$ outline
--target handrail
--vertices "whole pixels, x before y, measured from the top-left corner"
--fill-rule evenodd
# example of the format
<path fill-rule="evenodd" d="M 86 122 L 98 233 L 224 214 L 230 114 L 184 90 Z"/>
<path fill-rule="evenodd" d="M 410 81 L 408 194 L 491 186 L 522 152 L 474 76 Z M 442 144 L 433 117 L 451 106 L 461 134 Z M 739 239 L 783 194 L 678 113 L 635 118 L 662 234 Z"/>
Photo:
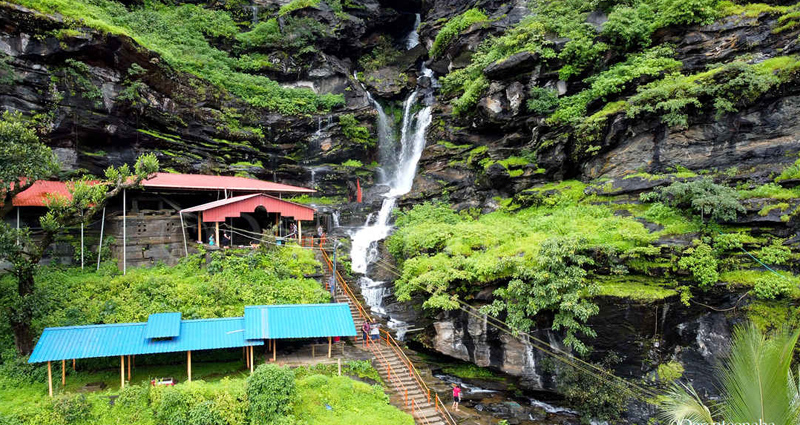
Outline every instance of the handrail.
<path fill-rule="evenodd" d="M 386 335 L 385 340 L 388 346 L 395 351 L 400 359 L 406 366 L 409 370 L 411 375 L 417 383 L 420 389 L 427 394 L 428 401 L 431 402 L 431 390 L 425 383 L 418 371 L 411 360 L 407 356 L 399 345 L 389 332 L 382 329 L 380 330 Z M 443 402 L 439 399 L 438 394 L 434 393 L 435 395 L 433 404 L 437 411 L 444 412 L 445 420 L 449 425 L 457 425 L 455 420 L 445 406 Z"/>
<path fill-rule="evenodd" d="M 323 257 L 332 273 L 335 274 L 339 286 L 345 294 L 353 303 L 356 307 L 359 312 L 360 316 L 365 320 L 372 323 L 372 319 L 361 304 L 354 295 L 344 279 L 341 275 L 338 270 L 333 270 L 333 266 L 331 261 L 325 249 L 321 250 Z"/>
<path fill-rule="evenodd" d="M 367 344 L 375 356 L 379 361 L 382 360 L 387 373 L 387 378 L 404 397 L 404 405 L 409 406 L 408 390 L 399 378 L 397 373 L 392 373 L 393 369 L 390 364 L 381 351 L 375 342 L 371 342 L 367 339 Z M 422 410 L 412 397 L 410 405 L 411 405 L 412 416 L 416 416 L 424 422 L 428 423 L 427 419 L 422 414 Z M 414 415 L 415 409 L 419 410 L 419 415 Z"/>
<path fill-rule="evenodd" d="M 379 330 L 387 336 L 384 339 L 388 347 L 398 354 L 400 361 L 408 368 L 410 376 L 413 378 L 420 390 L 426 394 L 426 398 L 431 402 L 431 390 L 425 383 L 418 371 L 411 361 L 405 354 L 392 336 L 384 329 Z M 335 275 L 340 288 L 356 307 L 362 319 L 372 323 L 372 319 L 355 296 L 351 289 L 338 270 L 334 270 L 332 262 L 325 249 L 320 249 L 324 259 L 329 269 Z M 433 402 L 434 408 L 438 411 L 442 412 L 446 423 L 449 425 L 458 425 L 437 394 L 434 392 Z M 391 378 L 391 368 L 382 353 L 378 350 L 379 355 L 385 362 L 388 376 Z M 377 360 L 377 356 L 369 338 L 366 341 Z M 412 397 L 412 413 L 414 407 L 421 410 Z M 408 392 L 402 382 L 399 382 L 405 391 L 406 401 L 408 405 L 407 396 Z M 423 417 L 424 422 L 428 423 L 427 419 Z M 395 373 L 395 378 L 397 381 L 397 376 Z"/>

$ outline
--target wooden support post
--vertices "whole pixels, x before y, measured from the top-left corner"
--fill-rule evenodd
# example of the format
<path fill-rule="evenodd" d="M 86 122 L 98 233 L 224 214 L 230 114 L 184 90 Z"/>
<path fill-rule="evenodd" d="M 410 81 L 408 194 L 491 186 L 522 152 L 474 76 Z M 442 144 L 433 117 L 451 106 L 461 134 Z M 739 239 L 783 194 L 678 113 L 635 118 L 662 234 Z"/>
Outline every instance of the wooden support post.
<path fill-rule="evenodd" d="M 184 224 L 184 220 L 182 214 L 182 212 L 179 212 L 180 219 L 181 223 L 183 242 L 184 242 L 185 256 L 188 256 L 188 249 L 186 237 L 186 233 Z"/>
<path fill-rule="evenodd" d="M 127 229 L 126 214 L 127 210 L 126 203 L 126 189 L 123 189 L 123 275 L 127 274 L 126 273 L 127 265 Z"/>
<path fill-rule="evenodd" d="M 66 371 L 66 365 L 65 360 L 62 360 L 62 387 L 65 387 L 66 378 L 66 374 L 65 369 Z"/>
<path fill-rule="evenodd" d="M 76 371 L 76 359 L 72 359 L 72 365 L 73 371 Z"/>
<path fill-rule="evenodd" d="M 53 397 L 52 373 L 51 361 L 48 361 L 48 383 L 49 397 Z"/>
<path fill-rule="evenodd" d="M 199 243 L 202 243 L 202 225 L 201 218 L 202 212 L 198 212 L 197 214 L 198 222 L 198 239 L 197 239 Z"/>
<path fill-rule="evenodd" d="M 272 340 L 273 356 L 272 361 L 275 362 L 276 360 L 276 350 L 277 340 L 275 339 Z"/>
<path fill-rule="evenodd" d="M 341 358 L 339 358 L 337 359 L 338 371 L 338 376 L 341 376 Z"/>
<path fill-rule="evenodd" d="M 298 232 L 297 236 L 298 242 L 302 247 L 302 223 L 299 219 L 297 222 Z"/>
<path fill-rule="evenodd" d="M 250 346 L 250 367 L 251 375 L 254 371 L 254 346 Z"/>
<path fill-rule="evenodd" d="M 328 358 L 331 358 L 332 354 L 332 337 L 329 336 L 328 339 Z"/>
<path fill-rule="evenodd" d="M 103 209 L 101 220 L 101 229 L 98 250 L 97 267 L 97 271 L 99 271 L 101 261 L 102 257 L 102 247 L 104 231 L 105 213 L 105 206 Z"/>
<path fill-rule="evenodd" d="M 127 361 L 128 359 L 127 370 L 127 379 L 130 383 L 131 379 L 131 357 L 129 354 Z"/>
<path fill-rule="evenodd" d="M 192 381 L 192 368 L 191 351 L 187 351 L 187 381 L 190 382 Z"/>
<path fill-rule="evenodd" d="M 120 389 L 124 388 L 125 381 L 124 366 L 125 361 L 124 360 L 124 356 L 120 356 L 121 366 L 120 372 L 120 376 L 121 382 Z"/>
<path fill-rule="evenodd" d="M 216 246 L 220 246 L 219 229 L 219 222 L 215 222 L 215 243 L 218 245 Z"/>

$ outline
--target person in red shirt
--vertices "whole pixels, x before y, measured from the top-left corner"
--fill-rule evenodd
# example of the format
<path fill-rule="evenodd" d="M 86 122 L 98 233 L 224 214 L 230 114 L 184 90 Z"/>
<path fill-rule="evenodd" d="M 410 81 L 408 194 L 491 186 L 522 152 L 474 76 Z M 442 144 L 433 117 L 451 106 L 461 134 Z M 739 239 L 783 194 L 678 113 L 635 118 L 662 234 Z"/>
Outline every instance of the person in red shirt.
<path fill-rule="evenodd" d="M 461 389 L 458 384 L 453 384 L 453 403 L 452 407 L 455 411 L 459 411 L 459 405 L 461 398 Z"/>

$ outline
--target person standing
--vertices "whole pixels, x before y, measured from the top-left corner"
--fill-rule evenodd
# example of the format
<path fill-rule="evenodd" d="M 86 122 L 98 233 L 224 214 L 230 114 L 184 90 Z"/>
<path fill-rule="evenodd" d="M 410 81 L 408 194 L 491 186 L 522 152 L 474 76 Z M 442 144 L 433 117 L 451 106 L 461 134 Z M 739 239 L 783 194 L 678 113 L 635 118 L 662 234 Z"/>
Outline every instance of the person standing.
<path fill-rule="evenodd" d="M 457 384 L 453 384 L 453 402 L 452 407 L 455 411 L 459 411 L 459 404 L 461 400 L 461 390 L 460 386 L 456 383 Z"/>
<path fill-rule="evenodd" d="M 210 235 L 212 236 L 209 236 L 209 246 L 214 246 L 216 245 L 216 241 L 214 235 Z"/>
<path fill-rule="evenodd" d="M 322 243 L 322 238 L 324 234 L 324 230 L 322 226 L 323 225 L 319 225 L 317 229 L 317 235 L 318 243 L 321 247 Z"/>
<path fill-rule="evenodd" d="M 370 333 L 370 324 L 369 322 L 365 320 L 362 325 L 362 330 L 363 336 L 362 345 L 364 345 L 367 343 Z"/>

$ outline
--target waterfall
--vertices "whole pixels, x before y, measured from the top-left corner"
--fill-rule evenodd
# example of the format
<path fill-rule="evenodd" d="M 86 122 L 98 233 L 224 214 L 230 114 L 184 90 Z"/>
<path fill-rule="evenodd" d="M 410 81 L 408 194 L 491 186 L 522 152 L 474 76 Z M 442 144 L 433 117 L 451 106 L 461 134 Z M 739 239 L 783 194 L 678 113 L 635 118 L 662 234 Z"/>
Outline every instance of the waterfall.
<path fill-rule="evenodd" d="M 392 120 L 388 117 L 379 103 L 367 91 L 367 97 L 376 109 L 380 164 L 380 183 L 388 187 L 377 216 L 370 215 L 363 226 L 352 233 L 351 260 L 352 271 L 363 275 L 359 281 L 365 300 L 374 313 L 385 314 L 382 304 L 382 299 L 390 293 L 383 282 L 377 282 L 367 276 L 368 266 L 379 259 L 378 242 L 388 236 L 392 230 L 391 215 L 398 198 L 411 191 L 418 163 L 424 149 L 426 131 L 432 120 L 432 106 L 433 96 L 432 89 L 419 87 L 405 99 L 403 107 L 403 119 L 400 129 L 399 141 L 391 124 Z M 432 79 L 434 73 L 422 65 L 421 74 Z M 392 327 L 402 327 L 405 323 L 395 320 L 390 320 Z"/>
<path fill-rule="evenodd" d="M 332 215 L 333 227 L 336 228 L 340 227 L 340 222 L 339 220 L 340 216 L 340 212 L 338 209 L 334 209 L 336 210 L 333 210 Z"/>
<path fill-rule="evenodd" d="M 415 16 L 415 22 L 412 31 L 407 35 L 406 40 L 406 49 L 409 50 L 419 45 L 419 38 L 418 29 L 421 23 L 421 16 L 418 12 Z"/>
<path fill-rule="evenodd" d="M 255 27 L 259 22 L 258 15 L 258 6 L 254 5 L 253 4 L 250 8 L 252 13 L 251 22 L 251 27 Z"/>

